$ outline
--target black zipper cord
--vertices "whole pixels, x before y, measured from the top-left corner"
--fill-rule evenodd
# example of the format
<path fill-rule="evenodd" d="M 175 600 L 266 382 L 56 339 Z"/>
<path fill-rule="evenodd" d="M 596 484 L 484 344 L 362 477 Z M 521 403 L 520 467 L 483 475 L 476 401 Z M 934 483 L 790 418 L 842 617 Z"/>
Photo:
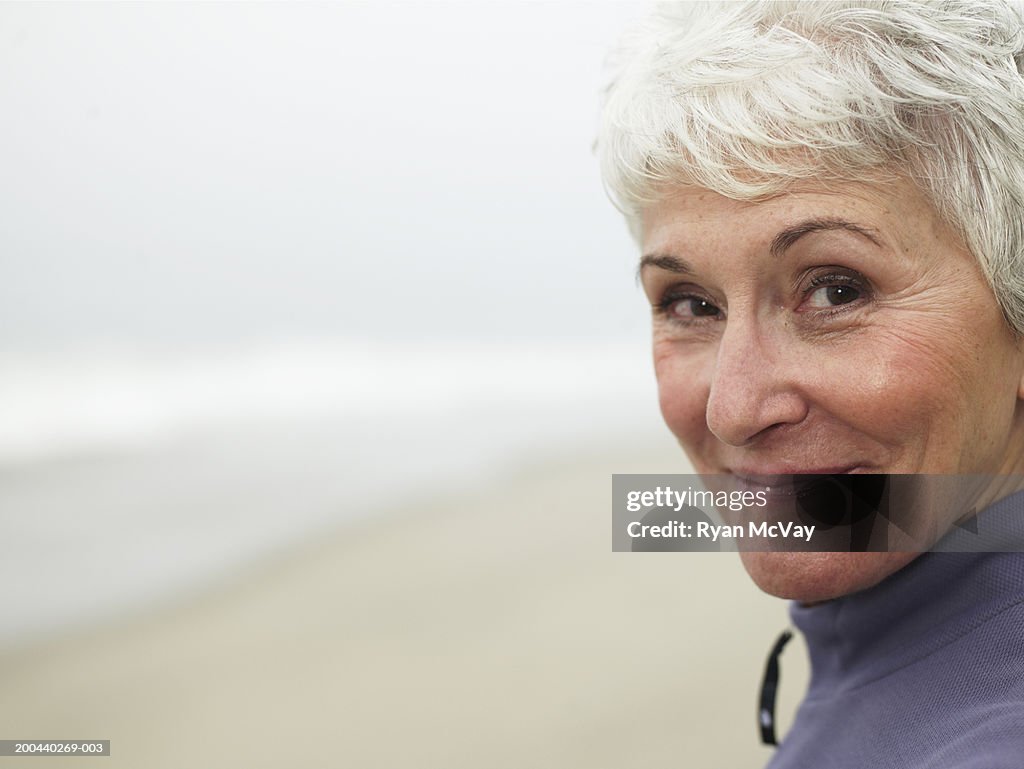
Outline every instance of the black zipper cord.
<path fill-rule="evenodd" d="M 767 745 L 777 745 L 775 726 L 776 725 L 775 714 L 776 697 L 780 679 L 780 671 L 779 658 L 784 648 L 794 635 L 791 631 L 785 630 L 777 639 L 768 657 L 760 690 L 759 721 L 762 742 Z"/>

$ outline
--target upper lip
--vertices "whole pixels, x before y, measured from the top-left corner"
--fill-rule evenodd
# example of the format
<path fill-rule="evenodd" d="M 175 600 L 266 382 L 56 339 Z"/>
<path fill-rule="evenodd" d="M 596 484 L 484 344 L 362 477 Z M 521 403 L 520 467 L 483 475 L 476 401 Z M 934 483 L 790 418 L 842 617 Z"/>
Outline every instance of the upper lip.
<path fill-rule="evenodd" d="M 800 476 L 817 476 L 845 474 L 857 469 L 859 465 L 834 466 L 810 468 L 802 467 L 772 468 L 771 472 L 767 472 L 761 467 L 755 471 L 745 469 L 732 471 L 733 476 L 745 490 L 768 494 L 775 498 L 791 497 L 808 490 L 814 481 Z"/>
<path fill-rule="evenodd" d="M 741 480 L 754 485 L 774 486 L 791 482 L 793 476 L 802 475 L 824 475 L 847 474 L 857 469 L 862 465 L 856 464 L 847 464 L 843 465 L 837 465 L 813 467 L 805 467 L 791 466 L 771 468 L 733 468 L 729 472 Z"/>

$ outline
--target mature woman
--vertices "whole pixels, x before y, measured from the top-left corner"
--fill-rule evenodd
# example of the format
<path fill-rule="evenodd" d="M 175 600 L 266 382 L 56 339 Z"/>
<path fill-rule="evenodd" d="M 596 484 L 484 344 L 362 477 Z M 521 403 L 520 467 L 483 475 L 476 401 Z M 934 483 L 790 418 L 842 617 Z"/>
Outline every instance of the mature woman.
<path fill-rule="evenodd" d="M 957 2 L 753 2 L 667 6 L 623 42 L 607 94 L 599 143 L 605 181 L 642 246 L 641 281 L 653 308 L 655 364 L 663 416 L 699 473 L 732 474 L 752 486 L 783 475 L 813 473 L 942 474 L 991 478 L 974 501 L 1019 531 L 1024 502 L 1014 475 L 1024 471 L 1024 29 L 1019 11 L 997 0 Z M 790 613 L 809 643 L 813 675 L 808 695 L 770 766 L 781 767 L 1007 767 L 1024 767 L 1024 555 L 1017 553 L 745 553 L 744 565 L 762 590 L 794 600 Z M 935 510 L 933 526 L 941 535 L 963 510 Z"/>

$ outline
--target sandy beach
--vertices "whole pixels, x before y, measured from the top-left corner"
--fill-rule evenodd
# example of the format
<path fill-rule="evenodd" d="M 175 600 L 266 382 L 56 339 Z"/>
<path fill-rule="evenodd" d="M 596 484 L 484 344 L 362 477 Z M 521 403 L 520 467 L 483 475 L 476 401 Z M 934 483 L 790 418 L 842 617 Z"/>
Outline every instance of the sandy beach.
<path fill-rule="evenodd" d="M 664 446 L 590 453 L 561 462 L 515 468 L 456 493 L 433 496 L 412 507 L 349 523 L 336 533 L 249 567 L 205 590 L 97 627 L 0 652 L 0 719 L 6 739 L 111 739 L 112 757 L 94 760 L 108 767 L 516 767 L 698 767 L 705 769 L 763 766 L 771 750 L 758 744 L 754 704 L 766 653 L 788 621 L 784 602 L 763 595 L 749 583 L 734 553 L 627 554 L 610 552 L 610 474 L 634 472 L 680 472 L 680 459 Z M 806 683 L 805 652 L 797 639 L 784 656 L 780 706 L 783 733 Z M 6 758 L 3 766 L 65 766 L 77 759 Z"/>

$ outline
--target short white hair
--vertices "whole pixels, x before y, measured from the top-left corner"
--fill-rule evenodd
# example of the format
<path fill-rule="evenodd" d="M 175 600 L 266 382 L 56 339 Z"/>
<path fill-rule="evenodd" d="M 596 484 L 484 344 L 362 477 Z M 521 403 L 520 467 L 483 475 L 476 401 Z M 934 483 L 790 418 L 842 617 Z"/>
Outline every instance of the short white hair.
<path fill-rule="evenodd" d="M 914 182 L 944 220 L 956 230 L 977 259 L 1011 327 L 1024 334 L 1024 23 L 1020 7 L 1005 0 L 881 0 L 877 2 L 789 1 L 666 4 L 628 34 L 609 60 L 613 72 L 605 97 L 597 145 L 605 185 L 638 238 L 642 211 L 674 186 L 697 185 L 735 199 L 766 199 L 803 180 L 876 182 L 903 176 Z"/>

